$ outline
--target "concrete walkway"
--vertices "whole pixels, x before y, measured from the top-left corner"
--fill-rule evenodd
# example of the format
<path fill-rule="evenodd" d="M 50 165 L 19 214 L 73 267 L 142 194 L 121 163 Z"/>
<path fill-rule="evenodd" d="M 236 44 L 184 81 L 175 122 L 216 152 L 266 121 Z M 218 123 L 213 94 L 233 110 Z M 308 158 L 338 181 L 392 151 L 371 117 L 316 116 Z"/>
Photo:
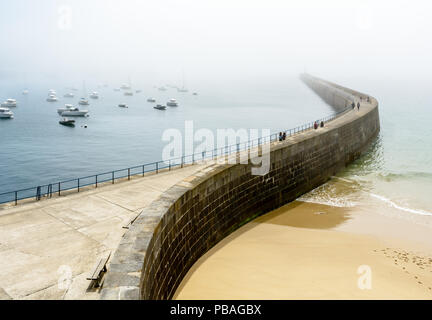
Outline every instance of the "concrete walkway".
<path fill-rule="evenodd" d="M 98 290 L 89 287 L 90 282 L 85 279 L 100 257 L 107 255 L 110 251 L 114 252 L 126 229 L 121 228 L 132 218 L 139 214 L 142 209 L 173 185 L 201 169 L 204 165 L 195 165 L 184 168 L 145 177 L 136 177 L 129 181 L 119 182 L 114 185 L 108 184 L 99 188 L 46 200 L 19 205 L 15 207 L 8 206 L 0 208 L 0 299 L 98 299 Z"/>

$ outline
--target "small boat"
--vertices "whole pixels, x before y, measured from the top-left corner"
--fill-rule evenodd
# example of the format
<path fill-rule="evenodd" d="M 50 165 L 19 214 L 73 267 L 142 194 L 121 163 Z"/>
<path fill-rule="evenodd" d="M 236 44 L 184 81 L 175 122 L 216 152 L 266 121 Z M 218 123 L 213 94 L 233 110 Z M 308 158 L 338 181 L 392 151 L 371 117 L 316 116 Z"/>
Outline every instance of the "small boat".
<path fill-rule="evenodd" d="M 125 104 L 119 104 L 118 107 L 123 108 L 127 108 L 129 107 Z"/>
<path fill-rule="evenodd" d="M 161 91 L 165 91 L 168 90 L 164 87 L 159 87 L 158 90 Z"/>
<path fill-rule="evenodd" d="M 119 88 L 114 88 L 113 90 L 117 92 L 122 90 Z"/>
<path fill-rule="evenodd" d="M 59 121 L 59 124 L 66 126 L 73 127 L 75 126 L 75 120 L 69 119 L 64 118 L 64 119 Z"/>
<path fill-rule="evenodd" d="M 73 108 L 69 108 L 66 110 L 61 112 L 60 115 L 64 117 L 68 116 L 72 116 L 81 117 L 87 116 L 87 115 L 89 111 L 87 110 L 81 110 L 77 107 L 71 107 Z"/>
<path fill-rule="evenodd" d="M 177 91 L 182 93 L 186 93 L 189 91 L 183 87 L 181 88 L 177 88 Z"/>
<path fill-rule="evenodd" d="M 46 100 L 49 102 L 57 102 L 58 100 L 58 98 L 54 95 L 56 94 L 50 94 Z"/>
<path fill-rule="evenodd" d="M 7 99 L 7 100 L 2 103 L 1 102 L 1 107 L 8 108 L 13 107 L 17 107 L 17 101 L 14 99 Z"/>
<path fill-rule="evenodd" d="M 139 93 L 143 92 L 141 91 L 143 90 L 137 90 L 134 92 Z"/>
<path fill-rule="evenodd" d="M 123 95 L 128 96 L 133 96 L 133 92 L 127 91 L 123 93 L 125 94 Z"/>
<path fill-rule="evenodd" d="M 13 113 L 9 108 L 2 108 L 4 107 L 0 108 L 0 118 L 5 119 L 12 119 L 14 114 Z"/>
<path fill-rule="evenodd" d="M 89 105 L 88 99 L 87 101 L 85 98 L 81 98 L 79 102 L 79 105 Z"/>
<path fill-rule="evenodd" d="M 149 98 L 148 97 L 147 102 L 154 103 L 156 102 L 156 99 L 154 98 Z"/>
<path fill-rule="evenodd" d="M 51 95 L 56 95 L 56 91 L 54 89 L 49 89 L 48 92 L 49 95 L 53 94 Z"/>
<path fill-rule="evenodd" d="M 97 92 L 93 92 L 90 94 L 90 98 L 94 99 L 98 99 L 99 98 L 99 94 Z"/>
<path fill-rule="evenodd" d="M 74 93 L 67 93 L 63 96 L 66 98 L 73 98 L 74 97 Z"/>
<path fill-rule="evenodd" d="M 193 95 L 196 96 L 199 94 L 195 92 L 194 93 L 193 91 Z"/>
<path fill-rule="evenodd" d="M 178 105 L 177 101 L 175 100 L 177 99 L 171 99 L 167 102 L 167 106 L 173 107 L 177 107 Z"/>
<path fill-rule="evenodd" d="M 159 110 L 166 110 L 166 106 L 160 105 L 156 105 L 158 106 L 154 106 L 153 108 Z"/>
<path fill-rule="evenodd" d="M 131 89 L 131 85 L 127 84 L 122 84 L 120 88 L 124 90 L 130 90 Z"/>
<path fill-rule="evenodd" d="M 29 91 L 27 90 L 23 90 L 22 94 L 24 95 L 28 95 Z"/>

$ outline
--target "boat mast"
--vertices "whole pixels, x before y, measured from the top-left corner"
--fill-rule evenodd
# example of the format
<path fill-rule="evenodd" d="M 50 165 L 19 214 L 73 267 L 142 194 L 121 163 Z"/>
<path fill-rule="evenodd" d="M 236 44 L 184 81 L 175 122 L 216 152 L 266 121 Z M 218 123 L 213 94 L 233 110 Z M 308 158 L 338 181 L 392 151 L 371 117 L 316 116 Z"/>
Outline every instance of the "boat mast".
<path fill-rule="evenodd" d="M 83 97 L 86 97 L 87 95 L 85 81 L 83 81 Z"/>

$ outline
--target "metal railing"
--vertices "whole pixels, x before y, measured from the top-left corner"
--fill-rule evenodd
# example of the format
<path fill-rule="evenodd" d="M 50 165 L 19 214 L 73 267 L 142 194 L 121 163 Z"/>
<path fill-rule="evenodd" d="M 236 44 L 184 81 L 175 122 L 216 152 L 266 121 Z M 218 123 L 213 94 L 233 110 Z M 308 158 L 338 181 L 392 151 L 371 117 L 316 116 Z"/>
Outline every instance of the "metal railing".
<path fill-rule="evenodd" d="M 273 142 L 278 140 L 278 133 L 274 133 L 269 136 L 247 141 L 243 143 L 239 143 L 212 150 L 172 159 L 164 161 L 160 161 L 108 172 L 67 180 L 9 192 L 0 193 L 0 204 L 12 202 L 17 205 L 18 201 L 33 198 L 39 200 L 44 197 L 49 198 L 56 194 L 60 196 L 63 192 L 75 189 L 79 192 L 81 188 L 94 185 L 96 189 L 102 183 L 110 182 L 114 184 L 116 180 L 127 178 L 129 180 L 134 176 L 145 176 L 146 173 L 158 173 L 163 170 L 170 170 L 176 167 L 182 167 L 188 164 L 192 164 L 207 159 L 212 159 L 229 154 L 236 153 L 264 144 Z M 333 120 L 352 108 L 348 107 L 346 109 L 321 119 L 290 129 L 283 131 L 288 137 L 305 131 L 313 128 L 316 121 L 325 123 Z"/>

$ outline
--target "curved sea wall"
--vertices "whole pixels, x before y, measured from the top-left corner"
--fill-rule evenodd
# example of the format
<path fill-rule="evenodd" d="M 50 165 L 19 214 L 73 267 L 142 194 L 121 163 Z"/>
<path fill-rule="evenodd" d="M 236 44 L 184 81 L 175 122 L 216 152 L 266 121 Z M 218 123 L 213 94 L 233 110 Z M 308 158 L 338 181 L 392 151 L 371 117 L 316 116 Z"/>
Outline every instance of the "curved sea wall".
<path fill-rule="evenodd" d="M 323 99 L 339 111 L 362 99 L 361 109 L 349 109 L 339 117 L 325 124 L 325 128 L 313 129 L 288 137 L 286 141 L 272 143 L 270 154 L 270 171 L 264 176 L 251 175 L 252 164 L 223 164 L 211 163 L 196 174 L 174 186 L 144 210 L 125 234 L 110 264 L 101 294 L 101 299 L 171 299 L 188 271 L 198 259 L 216 244 L 235 230 L 258 216 L 264 214 L 296 199 L 303 194 L 326 182 L 329 178 L 361 155 L 375 138 L 379 132 L 380 126 L 377 100 L 369 96 L 308 75 L 302 75 L 303 81 Z M 368 96 L 371 103 L 365 103 Z"/>

